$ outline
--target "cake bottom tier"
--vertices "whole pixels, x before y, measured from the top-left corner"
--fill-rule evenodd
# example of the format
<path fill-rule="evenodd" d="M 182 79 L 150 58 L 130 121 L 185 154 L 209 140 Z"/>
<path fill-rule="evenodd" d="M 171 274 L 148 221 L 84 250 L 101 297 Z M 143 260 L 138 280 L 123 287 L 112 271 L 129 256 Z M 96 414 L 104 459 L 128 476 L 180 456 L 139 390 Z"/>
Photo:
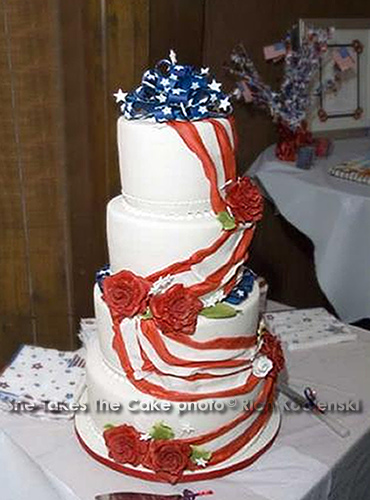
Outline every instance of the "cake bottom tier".
<path fill-rule="evenodd" d="M 237 453 L 223 462 L 214 466 L 208 466 L 207 468 L 195 471 L 186 471 L 178 481 L 180 483 L 207 480 L 224 476 L 231 473 L 248 467 L 270 448 L 274 441 L 279 431 L 281 418 L 279 410 L 276 405 L 274 410 L 265 426 L 252 442 L 245 446 Z M 128 464 L 120 464 L 110 458 L 101 432 L 97 431 L 90 413 L 81 413 L 76 415 L 75 420 L 75 429 L 79 442 L 85 450 L 91 457 L 105 466 L 124 474 L 148 481 L 163 482 L 156 473 L 142 466 L 134 467 Z M 81 403 L 87 404 L 88 402 L 86 391 L 82 396 Z"/>
<path fill-rule="evenodd" d="M 148 480 L 161 481 L 160 476 L 141 464 L 135 467 L 125 463 L 119 463 L 110 457 L 103 435 L 106 426 L 129 425 L 144 436 L 148 436 L 152 427 L 160 422 L 173 429 L 174 439 L 194 443 L 212 454 L 212 458 L 207 464 L 197 467 L 193 470 L 185 470 L 179 481 L 192 481 L 221 476 L 245 467 L 258 458 L 272 443 L 278 431 L 280 423 L 280 413 L 273 403 L 274 383 L 268 379 L 263 379 L 247 394 L 233 398 L 223 398 L 200 400 L 190 408 L 183 402 L 172 402 L 158 399 L 142 393 L 129 382 L 123 373 L 119 374 L 111 369 L 105 362 L 100 349 L 98 340 L 94 338 L 87 347 L 87 390 L 81 402 L 88 405 L 89 411 L 77 414 L 75 422 L 77 435 L 84 448 L 98 461 L 118 471 Z M 260 404 L 268 400 L 269 404 Z"/>

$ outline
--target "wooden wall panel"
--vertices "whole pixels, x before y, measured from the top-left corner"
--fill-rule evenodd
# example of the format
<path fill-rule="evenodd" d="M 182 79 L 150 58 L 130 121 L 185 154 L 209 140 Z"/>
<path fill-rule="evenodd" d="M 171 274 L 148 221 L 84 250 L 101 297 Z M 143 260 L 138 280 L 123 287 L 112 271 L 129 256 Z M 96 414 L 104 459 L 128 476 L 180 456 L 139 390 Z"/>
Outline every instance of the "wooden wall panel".
<path fill-rule="evenodd" d="M 203 60 L 204 26 L 205 0 L 151 0 L 150 5 L 150 61 L 151 66 L 161 59 L 167 58 L 171 47 L 177 53 L 178 59 L 182 64 L 192 64 L 198 66 L 202 65 Z"/>
<path fill-rule="evenodd" d="M 90 174 L 93 181 L 95 244 L 98 250 L 98 266 L 108 262 L 106 246 L 106 230 L 105 225 L 106 204 L 112 196 L 119 194 L 120 188 L 117 154 L 116 131 L 116 120 L 119 115 L 113 94 L 118 88 L 131 89 L 136 83 L 147 64 L 148 52 L 148 22 L 149 0 L 92 0 L 83 5 L 83 16 L 87 101 L 87 109 L 89 140 Z"/>
<path fill-rule="evenodd" d="M 0 9 L 1 28 L 0 33 L 0 72 L 1 76 L 0 99 L 1 112 L 0 117 L 0 145 L 1 157 L 0 180 L 0 209 L 1 213 L 0 222 L 0 267 L 1 285 L 0 302 L 1 318 L 0 341 L 0 361 L 8 358 L 18 346 L 19 342 L 25 339 L 31 344 L 34 340 L 34 334 L 35 330 L 32 315 L 32 305 L 30 295 L 30 284 L 28 255 L 28 247 L 25 235 L 25 224 L 23 198 L 18 152 L 19 143 L 14 121 L 15 111 L 14 97 L 12 92 L 13 78 L 11 70 L 12 62 L 9 56 L 10 35 L 6 9 L 2 2 Z"/>
<path fill-rule="evenodd" d="M 2 51 L 6 54 L 8 64 L 4 71 L 4 79 L 10 81 L 3 98 L 11 102 L 12 109 L 8 116 L 9 148 L 2 148 L 3 157 L 2 170 L 11 172 L 3 180 L 4 221 L 13 217 L 13 209 L 17 222 L 8 228 L 6 248 L 13 249 L 5 255 L 1 266 L 7 266 L 21 259 L 19 278 L 17 272 L 1 275 L 8 280 L 2 283 L 2 289 L 10 292 L 3 295 L 5 304 L 1 312 L 1 321 L 12 328 L 2 327 L 7 333 L 4 351 L 9 352 L 15 345 L 14 339 L 65 348 L 71 345 L 72 333 L 69 317 L 70 309 L 70 289 L 68 285 L 68 270 L 66 253 L 68 228 L 64 195 L 64 172 L 63 127 L 59 86 L 58 57 L 58 45 L 56 25 L 57 16 L 56 3 L 52 1 L 36 0 L 20 2 L 9 0 L 2 3 L 3 39 Z M 13 323 L 3 311 L 11 313 L 12 290 L 23 300 L 14 312 L 25 324 Z M 20 283 L 27 282 L 19 295 L 18 278 Z M 2 140 L 7 139 L 3 134 L 6 124 L 2 124 Z M 24 280 L 24 269 L 28 274 Z"/>

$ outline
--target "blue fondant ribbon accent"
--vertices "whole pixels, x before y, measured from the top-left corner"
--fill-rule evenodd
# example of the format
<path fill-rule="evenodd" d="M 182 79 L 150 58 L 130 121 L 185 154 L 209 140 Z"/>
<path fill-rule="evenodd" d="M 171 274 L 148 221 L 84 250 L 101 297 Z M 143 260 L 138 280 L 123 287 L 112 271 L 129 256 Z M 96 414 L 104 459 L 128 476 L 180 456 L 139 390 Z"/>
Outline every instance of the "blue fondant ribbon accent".
<path fill-rule="evenodd" d="M 95 279 L 96 283 L 98 283 L 100 289 L 103 293 L 103 282 L 106 277 L 112 275 L 109 264 L 104 265 L 101 269 L 97 271 L 95 275 Z"/>
<path fill-rule="evenodd" d="M 224 300 L 226 302 L 234 305 L 238 305 L 247 299 L 253 288 L 254 283 L 255 279 L 255 275 L 250 269 L 246 268 L 243 273 L 243 275 L 239 283 L 235 286 Z"/>

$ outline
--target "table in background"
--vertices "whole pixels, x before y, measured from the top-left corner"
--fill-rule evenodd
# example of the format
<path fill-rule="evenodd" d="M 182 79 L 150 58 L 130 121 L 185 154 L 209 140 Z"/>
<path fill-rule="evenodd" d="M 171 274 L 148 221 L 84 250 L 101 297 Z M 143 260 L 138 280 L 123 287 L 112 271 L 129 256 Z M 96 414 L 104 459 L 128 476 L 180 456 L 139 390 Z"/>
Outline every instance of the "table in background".
<path fill-rule="evenodd" d="M 242 500 L 362 500 L 369 499 L 370 483 L 370 386 L 368 382 L 370 373 L 370 336 L 367 331 L 356 329 L 360 333 L 357 341 L 288 353 L 287 360 L 290 383 L 302 387 L 310 385 L 318 390 L 321 401 L 362 401 L 362 411 L 337 415 L 351 430 L 350 436 L 344 439 L 337 436 L 313 416 L 307 413 L 283 412 L 281 430 L 272 448 L 250 467 L 220 479 L 185 485 L 195 491 L 211 487 L 215 493 L 209 500 L 226 500 L 231 497 Z M 0 427 L 42 467 L 58 479 L 60 484 L 71 489 L 79 500 L 93 500 L 95 494 L 122 490 L 168 494 L 182 491 L 184 485 L 173 486 L 146 482 L 124 476 L 97 463 L 80 447 L 74 434 L 72 421 L 60 422 L 41 421 L 28 416 L 16 416 L 0 413 Z M 269 310 L 276 310 L 279 306 L 269 302 Z M 2 493 L 7 485 L 2 484 Z M 285 400 L 280 398 L 280 406 Z"/>
<path fill-rule="evenodd" d="M 257 177 L 283 216 L 298 229 L 312 240 L 314 247 L 314 255 L 317 277 L 322 289 L 343 321 L 352 322 L 370 316 L 370 186 L 336 178 L 328 173 L 330 167 L 370 152 L 370 140 L 368 137 L 335 141 L 333 153 L 326 159 L 318 159 L 310 170 L 297 169 L 294 164 L 277 160 L 274 153 L 274 146 L 269 147 L 257 158 L 247 174 Z"/>

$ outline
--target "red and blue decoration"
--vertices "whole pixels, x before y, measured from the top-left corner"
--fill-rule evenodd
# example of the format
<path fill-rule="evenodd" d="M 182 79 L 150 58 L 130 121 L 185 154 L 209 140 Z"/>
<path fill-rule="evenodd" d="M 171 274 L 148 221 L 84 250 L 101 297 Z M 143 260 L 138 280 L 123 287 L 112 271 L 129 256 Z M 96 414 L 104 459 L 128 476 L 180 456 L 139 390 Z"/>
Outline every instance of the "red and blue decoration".
<path fill-rule="evenodd" d="M 95 280 L 98 285 L 102 293 L 103 291 L 103 282 L 105 278 L 112 275 L 109 264 L 106 264 L 100 269 L 96 272 L 95 276 Z"/>
<path fill-rule="evenodd" d="M 121 111 L 126 119 L 154 118 L 157 122 L 163 122 L 175 120 L 182 121 L 197 120 L 216 117 L 223 117 L 231 114 L 232 108 L 229 97 L 221 91 L 221 84 L 211 77 L 208 68 L 197 69 L 192 66 L 177 64 L 175 52 L 171 49 L 169 59 L 160 60 L 154 68 L 146 71 L 143 76 L 141 84 L 134 90 L 126 94 L 121 89 L 115 94 L 116 102 L 121 104 Z"/>
<path fill-rule="evenodd" d="M 253 288 L 254 282 L 257 276 L 249 269 L 245 267 L 242 277 L 240 281 L 232 290 L 224 300 L 226 302 L 234 305 L 238 305 L 247 299 Z"/>

